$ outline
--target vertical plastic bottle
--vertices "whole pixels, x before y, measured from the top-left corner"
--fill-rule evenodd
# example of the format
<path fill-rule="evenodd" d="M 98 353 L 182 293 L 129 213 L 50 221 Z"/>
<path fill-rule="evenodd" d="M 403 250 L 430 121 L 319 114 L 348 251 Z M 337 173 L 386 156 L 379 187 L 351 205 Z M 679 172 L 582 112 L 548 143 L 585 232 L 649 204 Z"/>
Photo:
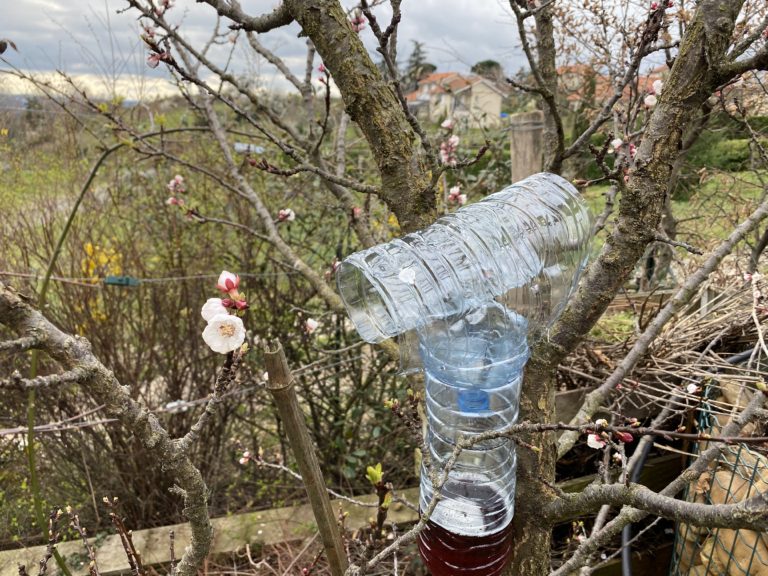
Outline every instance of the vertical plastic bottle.
<path fill-rule="evenodd" d="M 458 436 L 481 434 L 516 422 L 523 369 L 528 357 L 528 342 L 559 316 L 585 265 L 592 223 L 587 207 L 574 187 L 557 175 L 539 173 L 482 200 L 443 217 L 424 230 L 354 254 L 345 259 L 337 273 L 338 290 L 361 337 L 372 343 L 416 330 L 425 377 L 430 456 L 439 470 L 453 452 Z M 514 444 L 505 438 L 484 441 L 462 452 L 441 489 L 441 498 L 420 536 L 420 551 L 433 576 L 494 576 L 502 572 L 510 550 L 509 532 L 514 510 L 516 455 Z M 426 468 L 422 469 L 420 505 L 426 511 L 433 494 L 433 481 Z"/>
<path fill-rule="evenodd" d="M 430 456 L 440 470 L 452 455 L 459 435 L 470 436 L 514 424 L 518 415 L 518 403 L 524 365 L 528 358 L 526 319 L 495 302 L 482 305 L 460 318 L 434 322 L 419 331 L 420 347 L 424 367 Z M 442 496 L 418 538 L 422 555 L 433 576 L 494 576 L 501 574 L 509 554 L 511 521 L 513 516 L 516 476 L 516 447 L 509 438 L 481 441 L 472 448 L 462 451 L 441 491 Z M 424 458 L 421 476 L 420 509 L 427 510 L 434 493 L 433 482 Z"/>

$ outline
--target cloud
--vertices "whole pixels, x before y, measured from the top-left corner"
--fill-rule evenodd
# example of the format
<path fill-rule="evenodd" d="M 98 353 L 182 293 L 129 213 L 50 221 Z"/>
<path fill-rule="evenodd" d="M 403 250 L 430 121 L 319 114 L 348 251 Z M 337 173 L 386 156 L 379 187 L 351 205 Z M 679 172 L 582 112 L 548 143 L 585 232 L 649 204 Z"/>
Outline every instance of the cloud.
<path fill-rule="evenodd" d="M 128 4 L 123 0 L 90 0 L 73 4 L 64 0 L 14 0 L 12 9 L 5 8 L 0 36 L 10 38 L 19 46 L 20 52 L 4 55 L 15 66 L 28 71 L 49 72 L 60 70 L 76 76 L 93 90 L 126 89 L 131 86 L 150 86 L 150 92 L 166 94 L 168 73 L 162 66 L 152 71 L 146 65 L 147 53 L 139 37 L 140 28 L 135 10 L 124 11 Z M 425 44 L 428 59 L 443 71 L 467 71 L 475 62 L 486 59 L 498 60 L 510 73 L 523 66 L 508 8 L 499 0 L 409 0 L 402 5 L 403 17 L 399 32 L 399 59 L 405 62 L 415 39 Z M 267 62 L 250 54 L 241 46 L 234 47 L 225 41 L 211 48 L 211 59 L 219 66 L 229 65 L 233 73 L 259 79 L 261 85 L 269 89 L 282 91 L 290 89 L 288 82 Z M 216 19 L 213 9 L 194 0 L 179 0 L 169 14 L 169 20 L 178 23 L 185 37 L 195 46 L 201 46 L 210 39 Z M 264 45 L 282 58 L 297 76 L 303 77 L 306 57 L 306 40 L 299 36 L 300 29 L 296 23 L 259 36 Z M 278 3 L 274 0 L 245 0 L 242 7 L 250 13 L 268 12 Z M 375 40 L 368 26 L 361 36 L 376 60 Z M 391 8 L 385 5 L 374 9 L 383 24 L 388 24 Z M 343 0 L 346 5 L 352 5 L 351 0 Z"/>

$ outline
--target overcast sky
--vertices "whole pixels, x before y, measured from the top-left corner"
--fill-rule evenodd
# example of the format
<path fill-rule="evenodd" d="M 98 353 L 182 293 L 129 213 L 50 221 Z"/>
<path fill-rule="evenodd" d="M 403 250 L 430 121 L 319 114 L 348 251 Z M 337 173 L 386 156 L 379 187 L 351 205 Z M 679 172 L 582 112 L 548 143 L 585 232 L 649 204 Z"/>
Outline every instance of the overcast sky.
<path fill-rule="evenodd" d="M 2 0 L 0 36 L 13 40 L 19 46 L 20 53 L 7 52 L 4 57 L 22 69 L 44 72 L 60 69 L 83 78 L 91 85 L 117 83 L 124 92 L 129 84 L 150 83 L 150 91 L 162 89 L 152 80 L 166 77 L 162 67 L 152 71 L 145 64 L 146 53 L 138 37 L 139 28 L 135 10 L 117 14 L 127 3 L 123 0 L 8 0 Z M 502 0 L 404 0 L 402 6 L 403 18 L 399 34 L 399 57 L 404 60 L 416 39 L 425 43 L 428 59 L 442 71 L 467 71 L 477 60 L 492 59 L 499 61 L 509 73 L 516 71 L 523 63 L 509 9 Z M 184 34 L 199 45 L 207 39 L 215 22 L 215 13 L 210 7 L 191 0 L 178 0 L 168 19 L 179 24 Z M 284 58 L 298 74 L 302 68 L 305 56 L 305 42 L 297 36 L 299 28 L 294 24 L 260 36 L 263 43 Z M 283 89 L 284 84 L 274 76 L 268 64 L 247 59 L 245 51 L 237 50 L 232 65 L 237 72 L 258 73 L 265 83 L 274 89 Z M 242 7 L 250 14 L 266 13 L 278 4 L 277 0 L 241 0 Z M 388 6 L 375 8 L 383 23 L 388 23 Z M 361 35 L 371 50 L 374 43 L 370 30 L 366 28 Z M 225 46 L 216 55 L 222 62 L 227 56 Z M 0 77 L 0 87 L 8 91 L 10 83 Z"/>

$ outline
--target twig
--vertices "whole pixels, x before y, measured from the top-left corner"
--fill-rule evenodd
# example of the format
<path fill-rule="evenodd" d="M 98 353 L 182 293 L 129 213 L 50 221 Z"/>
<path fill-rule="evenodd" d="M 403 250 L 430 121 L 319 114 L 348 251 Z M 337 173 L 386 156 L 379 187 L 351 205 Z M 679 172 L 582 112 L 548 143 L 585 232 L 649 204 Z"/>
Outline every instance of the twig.
<path fill-rule="evenodd" d="M 702 250 L 685 242 L 674 240 L 670 238 L 665 234 L 658 232 L 654 235 L 654 241 L 665 243 L 675 247 L 679 247 L 684 249 L 693 254 L 700 255 L 704 254 Z"/>
<path fill-rule="evenodd" d="M 76 382 L 80 382 L 88 378 L 93 373 L 93 368 L 86 366 L 78 366 L 70 370 L 62 373 L 36 377 L 31 379 L 24 379 L 18 371 L 14 372 L 9 379 L 4 380 L 0 380 L 0 389 L 5 388 L 16 388 L 24 390 L 54 386 Z"/>
<path fill-rule="evenodd" d="M 17 354 L 39 346 L 40 342 L 38 338 L 29 336 L 30 337 L 24 337 L 17 339 L 8 341 L 0 342 L 0 354 L 6 353 Z"/>
<path fill-rule="evenodd" d="M 81 525 L 79 515 L 75 513 L 72 509 L 68 507 L 67 510 L 70 520 L 70 526 L 77 531 L 81 538 L 88 554 L 90 560 L 89 567 L 89 576 L 100 576 L 95 551 L 92 546 L 87 537 L 86 529 Z"/>
<path fill-rule="evenodd" d="M 620 363 L 604 383 L 587 395 L 577 415 L 571 420 L 571 424 L 581 424 L 587 421 L 599 408 L 618 384 L 629 374 L 661 331 L 664 325 L 688 303 L 696 291 L 743 237 L 756 227 L 768 213 L 768 199 L 765 199 L 752 214 L 733 231 L 728 238 L 715 249 L 697 271 L 688 278 L 675 295 L 656 316 Z M 578 436 L 575 432 L 566 432 L 561 437 L 558 444 L 558 455 L 561 457 L 570 450 Z"/>
<path fill-rule="evenodd" d="M 183 437 L 175 442 L 180 454 L 186 454 L 193 443 L 199 439 L 201 431 L 207 423 L 216 413 L 218 404 L 221 403 L 223 394 L 227 391 L 228 386 L 234 381 L 241 360 L 243 355 L 239 349 L 238 351 L 227 353 L 227 358 L 215 381 L 213 394 L 207 403 L 203 412 L 197 421 Z"/>

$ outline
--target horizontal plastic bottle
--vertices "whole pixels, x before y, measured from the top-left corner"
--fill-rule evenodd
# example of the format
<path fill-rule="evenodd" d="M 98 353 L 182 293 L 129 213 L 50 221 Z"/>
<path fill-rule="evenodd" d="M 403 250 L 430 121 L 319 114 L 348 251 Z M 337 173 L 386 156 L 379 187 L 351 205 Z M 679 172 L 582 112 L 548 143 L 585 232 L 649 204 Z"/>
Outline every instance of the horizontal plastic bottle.
<path fill-rule="evenodd" d="M 337 273 L 338 288 L 353 323 L 363 339 L 373 343 L 415 331 L 425 376 L 429 454 L 438 474 L 453 452 L 459 435 L 472 436 L 516 423 L 523 369 L 528 357 L 528 342 L 559 316 L 585 265 L 592 223 L 588 209 L 575 188 L 559 176 L 542 173 L 528 178 L 486 198 L 443 217 L 428 228 L 354 254 L 343 261 Z M 421 553 L 433 576 L 494 576 L 502 572 L 510 549 L 509 532 L 514 510 L 516 455 L 514 444 L 508 439 L 485 439 L 462 452 L 441 488 L 441 497 L 419 539 Z M 434 480 L 426 467 L 421 471 L 420 510 L 427 511 L 434 492 Z"/>
<path fill-rule="evenodd" d="M 496 299 L 528 319 L 530 330 L 537 332 L 548 325 L 561 311 L 586 261 L 592 222 L 588 209 L 575 187 L 557 175 L 542 173 L 527 178 L 481 200 L 442 217 L 426 229 L 350 255 L 342 262 L 337 274 L 337 285 L 351 319 L 363 340 L 375 343 L 417 328 L 433 320 L 465 313 L 478 303 Z"/>

